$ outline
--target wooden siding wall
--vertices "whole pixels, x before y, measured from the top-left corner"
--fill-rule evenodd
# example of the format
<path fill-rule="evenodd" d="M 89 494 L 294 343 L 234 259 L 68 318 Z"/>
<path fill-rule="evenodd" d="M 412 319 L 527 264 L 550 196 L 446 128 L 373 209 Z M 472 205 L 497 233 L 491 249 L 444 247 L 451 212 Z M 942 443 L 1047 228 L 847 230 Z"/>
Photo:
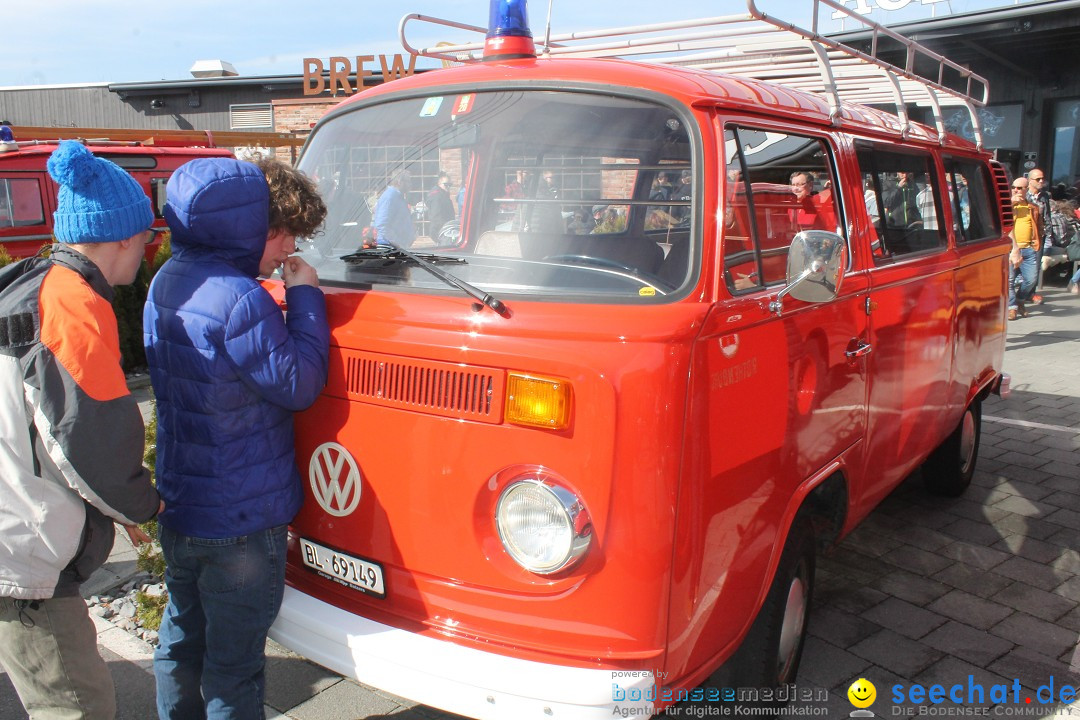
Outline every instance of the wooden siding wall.
<path fill-rule="evenodd" d="M 105 86 L 25 89 L 0 89 L 0 121 L 6 120 L 13 125 L 44 126 L 222 130 L 229 130 L 229 106 L 234 104 L 271 103 L 273 99 L 301 96 L 302 92 L 299 80 L 295 87 L 276 88 L 268 93 L 259 86 L 248 87 L 232 85 L 216 89 L 171 90 L 155 95 L 129 95 L 125 101 Z M 163 99 L 165 107 L 151 108 L 151 99 Z"/>

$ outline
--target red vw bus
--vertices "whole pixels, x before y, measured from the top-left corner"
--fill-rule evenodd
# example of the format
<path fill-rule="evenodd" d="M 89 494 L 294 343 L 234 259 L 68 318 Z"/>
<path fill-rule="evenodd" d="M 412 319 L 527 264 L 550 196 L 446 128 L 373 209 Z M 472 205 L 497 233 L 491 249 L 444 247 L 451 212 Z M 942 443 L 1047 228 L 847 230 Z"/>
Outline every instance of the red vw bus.
<path fill-rule="evenodd" d="M 970 482 L 978 453 L 981 400 L 1008 387 L 1003 374 L 1008 208 L 1005 174 L 976 143 L 943 133 L 941 104 L 975 107 L 987 101 L 983 79 L 924 50 L 935 79 L 922 80 L 878 57 L 856 56 L 822 37 L 771 20 L 750 1 L 743 16 L 550 37 L 537 55 L 517 2 L 503 1 L 485 43 L 419 51 L 460 65 L 374 87 L 337 106 L 316 126 L 298 165 L 325 186 L 329 212 L 325 232 L 304 244 L 325 290 L 332 333 L 330 378 L 321 399 L 297 419 L 297 459 L 307 479 L 305 505 L 291 526 L 285 602 L 271 636 L 324 666 L 401 696 L 474 718 L 593 718 L 651 714 L 681 700 L 747 687 L 758 700 L 796 679 L 814 580 L 816 548 L 843 537 L 920 464 L 930 492 L 957 496 Z M 439 174 L 448 173 L 456 218 L 437 227 L 419 209 L 432 203 Z M 391 180 L 413 208 L 411 230 L 381 222 Z M 905 106 L 915 102 L 932 106 L 935 128 L 910 122 Z M 811 8 L 868 22 L 830 0 L 816 0 Z M 894 112 L 866 107 L 891 100 Z"/>

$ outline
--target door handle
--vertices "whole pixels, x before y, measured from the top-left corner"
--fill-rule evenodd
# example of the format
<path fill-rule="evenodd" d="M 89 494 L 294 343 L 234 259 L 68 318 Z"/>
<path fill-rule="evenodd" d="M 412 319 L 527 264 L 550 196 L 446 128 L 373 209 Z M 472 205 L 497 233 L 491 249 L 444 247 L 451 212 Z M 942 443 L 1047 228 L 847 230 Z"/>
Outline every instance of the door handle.
<path fill-rule="evenodd" d="M 863 343 L 858 345 L 855 349 L 849 350 L 845 353 L 849 361 L 853 361 L 866 356 L 872 352 L 872 345 L 865 343 Z"/>

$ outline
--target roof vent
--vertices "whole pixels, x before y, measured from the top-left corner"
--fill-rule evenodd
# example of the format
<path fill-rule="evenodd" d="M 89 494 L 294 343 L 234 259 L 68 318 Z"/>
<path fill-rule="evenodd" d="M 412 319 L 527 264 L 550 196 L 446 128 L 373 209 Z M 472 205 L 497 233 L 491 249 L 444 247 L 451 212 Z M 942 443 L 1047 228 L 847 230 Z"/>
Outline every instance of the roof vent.
<path fill-rule="evenodd" d="M 217 59 L 211 60 L 199 60 L 190 68 L 190 72 L 193 77 L 202 78 L 237 76 L 239 74 L 233 65 L 229 62 Z"/>

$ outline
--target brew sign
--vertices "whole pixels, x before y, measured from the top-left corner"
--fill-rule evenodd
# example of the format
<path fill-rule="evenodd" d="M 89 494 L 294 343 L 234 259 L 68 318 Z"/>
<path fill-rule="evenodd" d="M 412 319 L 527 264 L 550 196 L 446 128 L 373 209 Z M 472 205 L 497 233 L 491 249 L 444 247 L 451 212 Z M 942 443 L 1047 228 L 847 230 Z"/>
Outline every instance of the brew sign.
<path fill-rule="evenodd" d="M 367 55 L 355 56 L 355 67 L 350 57 L 338 56 L 329 57 L 327 65 L 320 58 L 304 58 L 304 81 L 303 92 L 304 96 L 321 95 L 328 89 L 331 96 L 337 96 L 340 90 L 341 94 L 347 96 L 363 90 L 365 78 L 371 76 L 372 72 L 367 66 L 375 61 L 377 56 L 381 69 L 383 82 L 411 75 L 415 72 L 416 56 L 410 54 L 407 68 L 402 54 L 389 55 Z M 355 69 L 355 87 L 350 79 Z M 329 77 L 324 76 L 329 69 Z"/>

